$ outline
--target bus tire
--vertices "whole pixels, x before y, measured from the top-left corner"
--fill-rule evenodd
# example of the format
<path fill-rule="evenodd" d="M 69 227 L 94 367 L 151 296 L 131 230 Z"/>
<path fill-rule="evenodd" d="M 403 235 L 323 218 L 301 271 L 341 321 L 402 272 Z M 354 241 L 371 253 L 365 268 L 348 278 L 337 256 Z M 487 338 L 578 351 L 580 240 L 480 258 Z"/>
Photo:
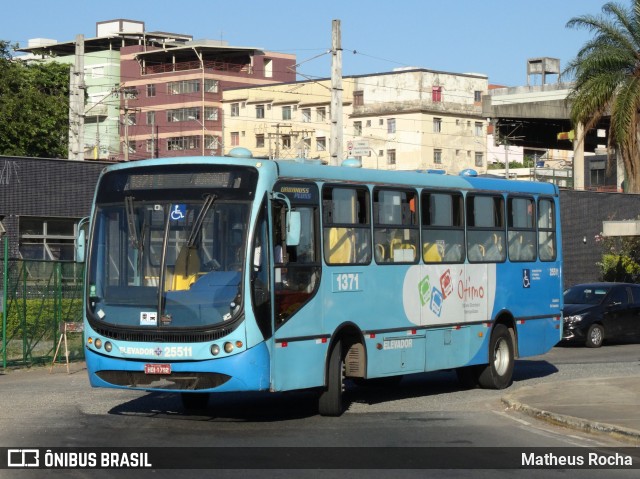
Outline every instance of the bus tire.
<path fill-rule="evenodd" d="M 327 383 L 325 388 L 319 397 L 318 408 L 320 415 L 325 416 L 340 416 L 344 411 L 344 401 L 343 397 L 344 381 L 344 361 L 342 355 L 341 341 L 337 341 L 331 351 L 327 371 Z"/>
<path fill-rule="evenodd" d="M 513 338 L 508 328 L 501 324 L 497 324 L 493 330 L 489 344 L 489 364 L 483 367 L 478 376 L 478 384 L 485 389 L 504 389 L 512 383 L 514 364 L 514 349 Z"/>
<path fill-rule="evenodd" d="M 184 409 L 191 411 L 203 410 L 207 408 L 209 397 L 209 393 L 181 393 L 181 398 Z"/>

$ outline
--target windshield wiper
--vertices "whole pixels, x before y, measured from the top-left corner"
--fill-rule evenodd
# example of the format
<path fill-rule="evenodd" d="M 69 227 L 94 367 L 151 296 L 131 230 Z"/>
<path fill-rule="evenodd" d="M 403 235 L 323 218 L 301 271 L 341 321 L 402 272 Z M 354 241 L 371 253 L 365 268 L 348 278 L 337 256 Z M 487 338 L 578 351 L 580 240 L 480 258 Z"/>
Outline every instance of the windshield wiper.
<path fill-rule="evenodd" d="M 137 271 L 140 272 L 142 267 L 142 262 L 144 250 L 144 244 L 146 224 L 146 217 L 143 223 L 142 230 L 139 235 L 136 223 L 136 218 L 134 206 L 134 196 L 127 196 L 125 199 L 125 207 L 128 229 L 129 238 L 133 245 L 139 252 L 137 259 Z"/>
<path fill-rule="evenodd" d="M 207 213 L 217 197 L 214 193 L 206 195 L 204 203 L 197 217 L 194 222 L 187 243 L 187 247 L 191 249 L 194 245 L 200 231 L 202 224 Z"/>
<path fill-rule="evenodd" d="M 139 249 L 140 248 L 139 243 L 138 233 L 135 221 L 134 198 L 133 196 L 125 196 L 125 206 L 126 216 L 128 227 L 128 232 L 130 241 Z"/>

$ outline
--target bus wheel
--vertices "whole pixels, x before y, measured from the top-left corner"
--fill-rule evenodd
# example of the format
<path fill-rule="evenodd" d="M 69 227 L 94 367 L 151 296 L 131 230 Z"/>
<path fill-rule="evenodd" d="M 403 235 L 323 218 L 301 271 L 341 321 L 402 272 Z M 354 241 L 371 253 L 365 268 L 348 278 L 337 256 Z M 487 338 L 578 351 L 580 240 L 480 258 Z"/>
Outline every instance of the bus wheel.
<path fill-rule="evenodd" d="M 503 389 L 511 385 L 514 366 L 514 348 L 512 336 L 507 327 L 501 324 L 497 324 L 492 333 L 489 344 L 489 364 L 482 368 L 478 378 L 478 382 L 481 387 L 487 389 Z"/>
<path fill-rule="evenodd" d="M 325 416 L 340 416 L 344 411 L 343 388 L 344 390 L 344 363 L 342 355 L 342 350 L 341 343 L 339 340 L 334 346 L 330 355 L 327 373 L 327 383 L 326 388 L 321 394 L 319 400 L 319 414 Z"/>
<path fill-rule="evenodd" d="M 189 411 L 200 410 L 206 409 L 208 404 L 209 398 L 209 393 L 181 393 L 181 397 L 182 403 L 184 408 Z"/>

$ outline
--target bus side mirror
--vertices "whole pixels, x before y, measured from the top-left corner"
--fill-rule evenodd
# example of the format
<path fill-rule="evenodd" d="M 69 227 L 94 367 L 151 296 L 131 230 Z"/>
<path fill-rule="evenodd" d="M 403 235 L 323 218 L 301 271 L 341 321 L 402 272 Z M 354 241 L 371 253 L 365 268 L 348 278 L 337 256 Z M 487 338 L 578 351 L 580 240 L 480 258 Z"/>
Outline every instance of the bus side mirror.
<path fill-rule="evenodd" d="M 86 254 L 87 236 L 88 229 L 89 223 L 87 217 L 79 222 L 78 227 L 78 231 L 76 239 L 75 250 L 75 258 L 76 262 L 80 263 L 84 263 Z"/>
<path fill-rule="evenodd" d="M 287 233 L 286 242 L 287 246 L 298 246 L 300 242 L 301 230 L 301 213 L 297 211 L 289 211 L 287 214 L 287 220 L 286 229 Z"/>

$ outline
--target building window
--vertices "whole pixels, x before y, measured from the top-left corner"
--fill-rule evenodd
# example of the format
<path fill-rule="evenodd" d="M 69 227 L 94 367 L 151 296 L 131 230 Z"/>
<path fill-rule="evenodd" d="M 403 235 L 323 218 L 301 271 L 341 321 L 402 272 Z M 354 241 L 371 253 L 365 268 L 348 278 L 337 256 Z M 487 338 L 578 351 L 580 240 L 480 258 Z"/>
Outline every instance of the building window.
<path fill-rule="evenodd" d="M 167 139 L 167 150 L 172 151 L 189 150 L 200 149 L 200 136 L 184 136 L 182 137 L 172 137 Z"/>
<path fill-rule="evenodd" d="M 264 74 L 265 78 L 269 78 L 273 77 L 273 60 L 271 59 L 265 58 L 264 61 Z"/>
<path fill-rule="evenodd" d="M 282 120 L 291 120 L 292 116 L 292 107 L 290 106 L 283 106 L 282 109 Z"/>
<path fill-rule="evenodd" d="M 435 149 L 434 152 L 433 160 L 434 164 L 442 164 L 442 150 L 440 149 Z"/>
<path fill-rule="evenodd" d="M 438 86 L 434 86 L 433 88 L 432 86 L 432 101 L 435 102 L 441 102 L 442 100 L 442 87 Z"/>
<path fill-rule="evenodd" d="M 433 133 L 441 133 L 442 129 L 442 119 L 440 118 L 434 118 L 433 121 Z"/>
<path fill-rule="evenodd" d="M 21 216 L 19 220 L 19 229 L 20 233 L 19 252 L 22 259 L 43 260 L 63 260 L 74 261 L 74 247 L 76 235 L 76 219 L 57 219 L 26 217 Z"/>
<path fill-rule="evenodd" d="M 205 107 L 204 110 L 204 114 L 205 118 L 203 119 L 210 121 L 217 121 L 218 119 L 218 108 L 214 107 Z"/>
<path fill-rule="evenodd" d="M 137 123 L 136 113 L 128 113 L 126 116 L 126 121 L 128 125 L 136 125 Z"/>
<path fill-rule="evenodd" d="M 260 104 L 262 105 L 257 105 L 255 106 L 256 112 L 256 118 L 260 119 L 264 119 L 265 117 L 265 108 L 264 104 Z"/>
<path fill-rule="evenodd" d="M 256 148 L 264 148 L 265 146 L 265 135 L 263 134 L 256 134 Z"/>
<path fill-rule="evenodd" d="M 353 105 L 354 107 L 363 106 L 364 104 L 364 92 L 362 91 L 354 91 L 353 94 Z"/>
<path fill-rule="evenodd" d="M 354 136 L 361 136 L 362 134 L 362 122 L 360 121 L 354 121 L 353 125 L 354 129 L 355 130 L 353 132 Z"/>
<path fill-rule="evenodd" d="M 218 80 L 209 79 L 205 79 L 204 82 L 204 89 L 206 93 L 217 93 L 219 90 L 219 84 Z"/>
<path fill-rule="evenodd" d="M 240 137 L 239 132 L 231 132 L 231 146 L 238 146 L 240 143 L 239 138 L 240 140 Z"/>
<path fill-rule="evenodd" d="M 483 155 L 484 154 L 480 152 L 476 152 L 475 155 L 475 166 L 480 167 L 482 167 L 484 163 Z"/>
<path fill-rule="evenodd" d="M 147 139 L 146 142 L 146 152 L 151 153 L 153 153 L 155 149 L 154 146 L 155 142 L 154 139 Z"/>
<path fill-rule="evenodd" d="M 146 114 L 146 124 L 149 125 L 155 125 L 155 111 L 148 111 Z"/>
<path fill-rule="evenodd" d="M 305 108 L 301 109 L 302 118 L 302 122 L 305 123 L 311 122 L 311 109 L 309 108 Z"/>
<path fill-rule="evenodd" d="M 317 137 L 316 140 L 316 150 L 319 151 L 326 151 L 326 138 L 324 137 Z"/>
<path fill-rule="evenodd" d="M 285 149 L 290 149 L 292 144 L 291 135 L 283 135 L 282 138 L 282 147 Z"/>
<path fill-rule="evenodd" d="M 397 165 L 396 164 L 396 150 L 394 149 L 392 150 L 387 150 L 387 164 L 391 166 Z"/>
<path fill-rule="evenodd" d="M 366 123 L 366 127 L 371 127 L 371 120 L 367 120 Z"/>
<path fill-rule="evenodd" d="M 316 108 L 316 120 L 319 122 L 324 122 L 326 119 L 326 108 L 324 107 L 320 107 Z"/>
<path fill-rule="evenodd" d="M 183 108 L 171 110 L 167 110 L 167 122 L 171 123 L 174 122 L 180 122 L 194 120 L 200 120 L 200 108 L 196 107 L 191 108 Z"/>
<path fill-rule="evenodd" d="M 483 136 L 483 123 L 481 122 L 475 122 L 475 136 Z"/>
<path fill-rule="evenodd" d="M 231 103 L 230 108 L 230 116 L 233 117 L 238 117 L 239 115 L 239 103 Z"/>
<path fill-rule="evenodd" d="M 479 103 L 482 101 L 482 91 L 480 91 L 476 90 L 475 92 L 474 90 L 474 102 Z"/>
<path fill-rule="evenodd" d="M 219 145 L 219 138 L 216 136 L 209 135 L 205 135 L 205 148 L 211 150 L 217 150 Z"/>
<path fill-rule="evenodd" d="M 391 118 L 387 120 L 387 133 L 391 134 L 396 132 L 396 120 L 395 118 Z"/>
<path fill-rule="evenodd" d="M 156 95 L 156 85 L 154 84 L 147 84 L 146 87 L 146 96 L 149 97 L 155 97 Z"/>
<path fill-rule="evenodd" d="M 177 94 L 194 93 L 200 91 L 200 84 L 199 80 L 182 80 L 184 81 L 169 82 L 167 85 L 168 90 L 168 94 L 173 95 Z"/>

